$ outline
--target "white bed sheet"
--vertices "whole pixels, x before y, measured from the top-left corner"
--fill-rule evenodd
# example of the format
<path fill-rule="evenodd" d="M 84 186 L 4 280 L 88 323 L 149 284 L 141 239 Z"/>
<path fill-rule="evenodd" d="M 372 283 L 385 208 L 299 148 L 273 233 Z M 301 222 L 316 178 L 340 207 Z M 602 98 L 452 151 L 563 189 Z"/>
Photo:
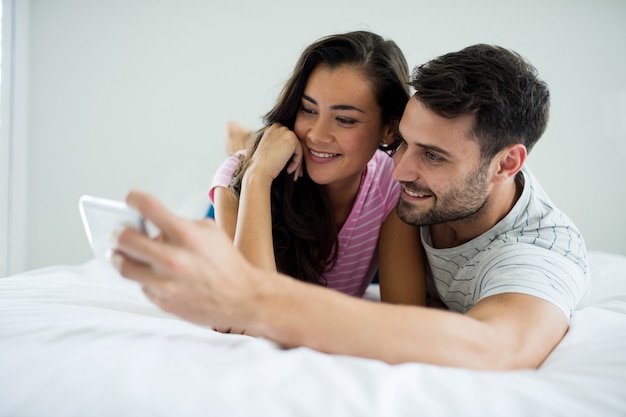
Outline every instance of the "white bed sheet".
<path fill-rule="evenodd" d="M 56 266 L 0 279 L 0 416 L 109 416 L 511 416 L 626 416 L 626 256 L 594 251 L 590 255 L 594 280 L 588 305 L 575 313 L 567 336 L 539 369 L 508 372 L 482 372 L 420 364 L 389 365 L 379 361 L 324 354 L 305 348 L 285 350 L 266 340 L 234 335 L 224 335 L 188 323 L 160 311 L 146 300 L 137 285 L 121 278 L 112 269 L 95 261 L 73 266 Z"/>

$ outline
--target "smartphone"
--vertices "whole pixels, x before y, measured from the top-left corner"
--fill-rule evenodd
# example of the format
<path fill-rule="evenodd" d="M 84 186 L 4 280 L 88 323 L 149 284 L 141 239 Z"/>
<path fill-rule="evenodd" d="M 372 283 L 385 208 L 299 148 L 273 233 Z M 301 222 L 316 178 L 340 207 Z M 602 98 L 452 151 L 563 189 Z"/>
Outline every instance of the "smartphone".
<path fill-rule="evenodd" d="M 82 195 L 79 200 L 79 210 L 83 225 L 90 245 L 95 258 L 103 262 L 108 263 L 109 254 L 113 247 L 111 241 L 111 235 L 116 228 L 123 226 L 132 227 L 142 232 L 147 234 L 146 225 L 141 215 L 134 209 L 129 206 L 124 202 L 86 195 Z"/>

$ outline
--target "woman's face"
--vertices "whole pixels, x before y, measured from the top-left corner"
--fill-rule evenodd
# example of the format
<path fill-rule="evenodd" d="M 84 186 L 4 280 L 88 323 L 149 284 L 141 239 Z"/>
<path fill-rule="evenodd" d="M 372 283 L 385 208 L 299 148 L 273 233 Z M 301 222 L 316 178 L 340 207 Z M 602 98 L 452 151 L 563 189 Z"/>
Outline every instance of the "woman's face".
<path fill-rule="evenodd" d="M 389 129 L 383 125 L 381 112 L 370 83 L 355 67 L 345 65 L 332 69 L 321 64 L 313 70 L 306 84 L 295 122 L 294 130 L 303 145 L 305 162 L 308 174 L 314 182 L 328 187 L 349 189 L 360 184 L 360 179 L 364 168 L 373 155 L 379 144 Z"/>

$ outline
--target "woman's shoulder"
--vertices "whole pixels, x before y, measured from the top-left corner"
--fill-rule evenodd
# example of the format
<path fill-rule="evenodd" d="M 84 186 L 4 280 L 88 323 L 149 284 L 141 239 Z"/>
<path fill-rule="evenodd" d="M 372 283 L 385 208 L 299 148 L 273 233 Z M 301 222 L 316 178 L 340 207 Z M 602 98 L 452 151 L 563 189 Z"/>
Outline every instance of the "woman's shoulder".
<path fill-rule="evenodd" d="M 216 171 L 212 180 L 211 185 L 209 189 L 209 196 L 212 202 L 213 201 L 214 191 L 216 187 L 229 188 L 233 174 L 239 164 L 240 158 L 246 154 L 246 151 L 238 151 L 223 161 Z"/>
<path fill-rule="evenodd" d="M 370 181 L 381 181 L 386 182 L 393 181 L 392 175 L 394 168 L 393 158 L 381 150 L 377 150 L 368 163 L 366 177 Z"/>
<path fill-rule="evenodd" d="M 239 163 L 241 158 L 246 155 L 246 150 L 242 150 L 236 152 L 223 161 L 219 168 L 218 167 L 217 173 L 220 173 L 222 175 L 232 175 Z"/>

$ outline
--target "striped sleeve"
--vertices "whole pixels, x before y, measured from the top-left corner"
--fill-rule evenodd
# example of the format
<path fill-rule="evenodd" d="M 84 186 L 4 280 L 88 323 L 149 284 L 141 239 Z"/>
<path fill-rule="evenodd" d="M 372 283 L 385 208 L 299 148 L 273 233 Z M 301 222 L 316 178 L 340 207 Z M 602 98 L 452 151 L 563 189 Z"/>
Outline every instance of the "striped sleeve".
<path fill-rule="evenodd" d="M 485 257 L 483 266 L 477 275 L 476 288 L 475 294 L 480 295 L 476 302 L 483 298 L 493 295 L 505 293 L 522 293 L 540 298 L 552 303 L 562 310 L 565 315 L 569 319 L 578 304 L 582 302 L 589 283 L 585 271 L 576 264 L 556 252 L 528 244 L 508 244 L 499 251 L 497 256 Z"/>
<path fill-rule="evenodd" d="M 220 187 L 229 188 L 231 181 L 233 173 L 237 167 L 239 163 L 239 156 L 245 152 L 241 151 L 236 153 L 224 161 L 217 170 L 214 176 L 208 193 L 211 203 L 214 203 L 214 191 L 216 187 Z"/>

